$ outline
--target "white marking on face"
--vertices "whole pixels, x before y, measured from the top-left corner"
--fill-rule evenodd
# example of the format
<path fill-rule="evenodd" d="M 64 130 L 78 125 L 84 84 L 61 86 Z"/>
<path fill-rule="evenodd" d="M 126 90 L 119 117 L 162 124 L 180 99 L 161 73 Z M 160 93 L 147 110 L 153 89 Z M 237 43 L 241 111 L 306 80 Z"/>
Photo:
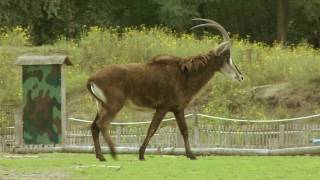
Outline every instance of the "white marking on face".
<path fill-rule="evenodd" d="M 221 72 L 222 73 L 234 80 L 241 81 L 243 80 L 242 76 L 233 63 L 233 61 L 231 57 L 230 58 L 228 63 L 224 63 L 224 64 L 220 70 Z"/>
<path fill-rule="evenodd" d="M 233 69 L 232 68 L 231 64 L 227 63 L 224 63 L 224 64 L 220 70 L 222 73 L 229 77 L 233 79 L 236 79 L 236 75 Z"/>

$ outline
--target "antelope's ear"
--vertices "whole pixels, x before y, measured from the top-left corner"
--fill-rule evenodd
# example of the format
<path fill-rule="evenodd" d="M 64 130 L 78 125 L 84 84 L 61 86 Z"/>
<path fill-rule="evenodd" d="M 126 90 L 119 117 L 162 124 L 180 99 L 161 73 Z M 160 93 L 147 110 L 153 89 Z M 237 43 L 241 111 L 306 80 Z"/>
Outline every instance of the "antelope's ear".
<path fill-rule="evenodd" d="M 230 51 L 230 43 L 229 41 L 225 41 L 225 42 L 220 43 L 216 49 L 216 52 L 218 56 L 219 56 L 229 51 Z"/>

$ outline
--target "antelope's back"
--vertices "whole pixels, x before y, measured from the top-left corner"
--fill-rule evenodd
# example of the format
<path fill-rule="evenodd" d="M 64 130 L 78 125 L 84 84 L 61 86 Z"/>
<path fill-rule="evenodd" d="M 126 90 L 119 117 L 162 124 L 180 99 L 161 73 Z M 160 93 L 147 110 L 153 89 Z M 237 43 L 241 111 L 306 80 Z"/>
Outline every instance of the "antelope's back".
<path fill-rule="evenodd" d="M 163 62 L 159 63 L 155 63 L 134 65 L 128 65 L 128 83 L 130 91 L 130 96 L 133 98 L 141 98 L 151 102 L 155 100 L 157 104 L 165 103 L 169 100 L 174 100 L 180 92 L 181 92 L 183 77 L 177 63 L 175 62 Z"/>

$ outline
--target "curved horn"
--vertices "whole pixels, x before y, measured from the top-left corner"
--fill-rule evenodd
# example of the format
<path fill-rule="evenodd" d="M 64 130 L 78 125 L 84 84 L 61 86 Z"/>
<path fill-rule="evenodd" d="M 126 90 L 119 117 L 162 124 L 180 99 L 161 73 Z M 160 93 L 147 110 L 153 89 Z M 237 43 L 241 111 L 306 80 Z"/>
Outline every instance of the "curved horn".
<path fill-rule="evenodd" d="M 210 19 L 198 18 L 194 18 L 191 20 L 198 21 L 203 21 L 209 23 L 218 24 L 220 24 L 215 21 Z"/>
<path fill-rule="evenodd" d="M 195 18 L 191 20 L 193 20 L 205 21 L 207 23 L 203 24 L 200 24 L 192 27 L 191 30 L 196 29 L 194 28 L 205 27 L 214 27 L 216 29 L 222 34 L 224 41 L 228 41 L 230 42 L 231 40 L 229 36 L 227 30 L 226 32 L 225 28 L 215 21 L 209 19 Z"/>

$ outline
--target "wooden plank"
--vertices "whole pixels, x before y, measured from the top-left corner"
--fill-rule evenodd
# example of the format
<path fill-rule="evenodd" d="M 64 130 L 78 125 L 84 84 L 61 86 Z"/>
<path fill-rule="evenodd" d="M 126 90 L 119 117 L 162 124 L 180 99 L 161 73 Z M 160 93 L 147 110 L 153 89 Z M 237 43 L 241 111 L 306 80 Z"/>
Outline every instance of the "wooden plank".
<path fill-rule="evenodd" d="M 284 147 L 285 143 L 285 136 L 284 132 L 285 128 L 285 125 L 280 125 L 279 128 L 279 134 L 280 132 L 279 137 L 279 147 Z"/>
<path fill-rule="evenodd" d="M 200 147 L 200 132 L 198 127 L 195 127 L 194 130 L 194 143 L 195 147 Z"/>
<path fill-rule="evenodd" d="M 66 106 L 66 91 L 65 78 L 65 74 L 64 69 L 65 64 L 62 64 L 60 68 L 61 68 L 61 85 L 60 89 L 61 101 L 61 135 L 61 144 L 64 145 L 66 140 L 67 123 Z M 66 56 L 64 58 L 65 60 L 68 59 Z"/>
<path fill-rule="evenodd" d="M 121 145 L 121 127 L 116 127 L 116 143 L 117 145 Z"/>
<path fill-rule="evenodd" d="M 14 128 L 15 134 L 14 132 L 15 136 L 15 144 L 18 146 L 23 144 L 23 125 L 22 114 L 23 112 L 21 108 L 19 108 L 18 110 L 17 108 L 15 115 L 14 114 L 15 126 L 15 130 Z"/>

